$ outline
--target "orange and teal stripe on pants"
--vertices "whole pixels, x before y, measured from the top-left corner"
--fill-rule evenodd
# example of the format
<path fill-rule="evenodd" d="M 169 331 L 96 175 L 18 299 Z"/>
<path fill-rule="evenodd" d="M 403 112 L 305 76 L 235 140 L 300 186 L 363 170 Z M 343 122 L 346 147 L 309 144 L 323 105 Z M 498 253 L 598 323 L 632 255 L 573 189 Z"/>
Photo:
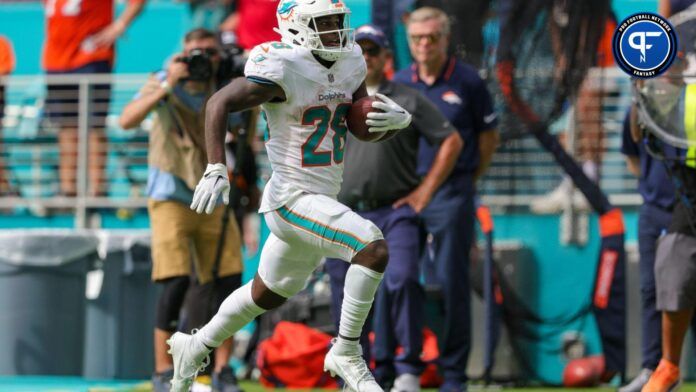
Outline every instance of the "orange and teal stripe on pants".
<path fill-rule="evenodd" d="M 356 253 L 360 251 L 369 244 L 362 240 L 355 235 L 342 230 L 332 228 L 326 225 L 296 213 L 285 207 L 282 207 L 276 210 L 280 217 L 293 226 L 308 232 L 323 239 L 351 249 Z"/>

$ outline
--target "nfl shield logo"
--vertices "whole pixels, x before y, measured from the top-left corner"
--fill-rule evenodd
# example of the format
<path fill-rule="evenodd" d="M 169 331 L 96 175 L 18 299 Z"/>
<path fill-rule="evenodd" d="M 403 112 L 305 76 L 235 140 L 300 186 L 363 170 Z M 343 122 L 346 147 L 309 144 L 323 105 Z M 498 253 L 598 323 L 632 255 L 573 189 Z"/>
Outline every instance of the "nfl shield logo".
<path fill-rule="evenodd" d="M 334 75 L 332 74 L 328 74 L 328 81 L 331 83 L 335 82 L 334 81 Z"/>

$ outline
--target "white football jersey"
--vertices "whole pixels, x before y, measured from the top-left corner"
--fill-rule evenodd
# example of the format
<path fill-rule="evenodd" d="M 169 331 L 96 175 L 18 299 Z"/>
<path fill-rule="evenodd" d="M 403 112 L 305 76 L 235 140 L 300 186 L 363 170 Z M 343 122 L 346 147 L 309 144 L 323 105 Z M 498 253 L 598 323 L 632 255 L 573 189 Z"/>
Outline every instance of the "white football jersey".
<path fill-rule="evenodd" d="M 261 106 L 268 125 L 264 139 L 273 174 L 263 192 L 263 197 L 259 212 L 267 212 L 279 208 L 295 195 L 301 193 L 322 194 L 334 198 L 339 192 L 342 180 L 344 151 L 347 129 L 345 120 L 352 103 L 353 94 L 365 79 L 366 67 L 359 45 L 354 45 L 353 52 L 347 54 L 327 69 L 314 58 L 310 49 L 278 42 L 269 42 L 257 46 L 251 51 L 245 67 L 245 76 L 250 80 L 260 83 L 275 83 L 285 91 L 286 100 L 281 102 L 267 102 Z"/>

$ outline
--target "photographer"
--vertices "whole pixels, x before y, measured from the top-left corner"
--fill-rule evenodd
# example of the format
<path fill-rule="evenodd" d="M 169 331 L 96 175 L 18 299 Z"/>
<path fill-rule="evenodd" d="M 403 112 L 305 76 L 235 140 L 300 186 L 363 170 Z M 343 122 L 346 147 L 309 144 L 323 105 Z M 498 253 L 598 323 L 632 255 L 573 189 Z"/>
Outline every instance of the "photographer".
<path fill-rule="evenodd" d="M 183 53 L 174 56 L 166 70 L 153 74 L 137 95 L 125 108 L 119 120 L 121 127 L 128 129 L 138 126 L 150 113 L 154 113 L 149 145 L 148 208 L 152 233 L 153 280 L 163 287 L 158 303 L 154 335 L 155 365 L 153 384 L 155 391 L 169 391 L 172 374 L 172 358 L 167 352 L 167 341 L 179 326 L 179 313 L 190 285 L 193 293 L 205 293 L 199 288 L 212 285 L 214 293 L 209 295 L 195 294 L 193 309 L 217 309 L 224 298 L 240 286 L 242 266 L 239 228 L 234 217 L 230 218 L 223 238 L 223 216 L 228 213 L 225 206 L 219 204 L 212 215 L 199 215 L 189 209 L 198 179 L 203 175 L 207 162 L 204 133 L 205 107 L 208 100 L 220 85 L 222 62 L 220 47 L 216 35 L 206 29 L 195 29 L 185 35 Z M 233 370 L 228 366 L 232 345 L 231 338 L 216 350 L 212 379 L 214 391 L 239 391 Z M 186 330 L 204 323 L 208 320 L 191 320 L 193 312 L 189 312 Z M 221 240 L 222 249 L 217 266 L 218 275 L 213 276 L 217 247 Z"/>

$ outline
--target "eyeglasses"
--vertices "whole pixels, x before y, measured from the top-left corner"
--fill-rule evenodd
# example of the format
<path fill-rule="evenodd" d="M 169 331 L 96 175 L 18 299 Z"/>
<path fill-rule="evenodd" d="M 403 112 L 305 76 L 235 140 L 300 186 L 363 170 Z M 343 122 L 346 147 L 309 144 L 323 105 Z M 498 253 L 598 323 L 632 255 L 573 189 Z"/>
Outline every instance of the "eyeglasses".
<path fill-rule="evenodd" d="M 361 46 L 362 52 L 367 55 L 371 57 L 375 57 L 379 55 L 381 52 L 381 48 L 377 46 L 372 46 L 364 47 L 366 46 Z"/>
<path fill-rule="evenodd" d="M 437 33 L 425 34 L 412 34 L 408 36 L 409 40 L 413 43 L 420 43 L 424 38 L 426 41 L 426 43 L 431 44 L 437 43 L 440 39 L 442 37 L 442 33 L 438 32 Z"/>

